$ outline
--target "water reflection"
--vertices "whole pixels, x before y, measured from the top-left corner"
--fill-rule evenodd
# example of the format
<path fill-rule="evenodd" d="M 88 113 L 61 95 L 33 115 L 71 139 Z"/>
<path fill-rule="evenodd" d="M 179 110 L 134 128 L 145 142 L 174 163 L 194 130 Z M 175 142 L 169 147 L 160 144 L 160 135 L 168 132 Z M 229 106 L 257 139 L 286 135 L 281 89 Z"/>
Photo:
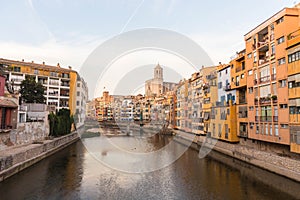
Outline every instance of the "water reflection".
<path fill-rule="evenodd" d="M 79 141 L 60 152 L 40 162 L 26 170 L 0 183 L 0 195 L 1 199 L 294 199 L 300 196 L 299 188 L 300 184 L 233 159 L 217 153 L 213 151 L 208 158 L 199 159 L 197 151 L 190 149 L 183 154 L 176 162 L 169 166 L 154 172 L 139 174 L 125 173 L 108 168 L 102 164 L 97 160 L 84 148 L 83 144 Z M 170 138 L 166 137 L 156 136 L 142 140 L 131 137 L 111 137 L 111 140 L 134 152 L 143 152 L 152 151 L 160 148 L 169 143 Z M 128 162 L 123 156 L 117 157 L 108 149 L 105 151 L 101 152 L 101 156 L 111 159 L 117 159 L 120 164 Z M 86 138 L 87 141 L 95 141 L 95 138 Z M 131 167 L 139 168 L 141 166 L 133 165 Z M 179 149 L 182 144 L 177 144 Z M 150 162 L 157 162 L 157 160 L 153 160 Z"/>

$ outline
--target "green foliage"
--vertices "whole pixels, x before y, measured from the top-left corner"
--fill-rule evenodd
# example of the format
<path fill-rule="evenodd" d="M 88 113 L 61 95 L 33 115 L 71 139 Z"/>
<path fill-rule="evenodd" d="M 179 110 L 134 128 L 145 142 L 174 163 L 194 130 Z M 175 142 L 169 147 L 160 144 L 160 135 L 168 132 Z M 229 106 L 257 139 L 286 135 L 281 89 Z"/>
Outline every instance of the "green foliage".
<path fill-rule="evenodd" d="M 45 89 L 41 83 L 37 83 L 34 78 L 34 77 L 27 76 L 26 79 L 21 82 L 21 87 L 20 92 L 22 101 L 26 103 L 45 103 L 44 91 Z"/>
<path fill-rule="evenodd" d="M 50 136 L 56 136 L 54 137 L 65 135 L 70 133 L 71 132 L 72 124 L 74 123 L 74 119 L 73 116 L 70 115 L 70 110 L 68 109 L 61 109 L 55 114 L 53 113 L 49 114 L 49 118 L 48 116 L 50 127 Z"/>

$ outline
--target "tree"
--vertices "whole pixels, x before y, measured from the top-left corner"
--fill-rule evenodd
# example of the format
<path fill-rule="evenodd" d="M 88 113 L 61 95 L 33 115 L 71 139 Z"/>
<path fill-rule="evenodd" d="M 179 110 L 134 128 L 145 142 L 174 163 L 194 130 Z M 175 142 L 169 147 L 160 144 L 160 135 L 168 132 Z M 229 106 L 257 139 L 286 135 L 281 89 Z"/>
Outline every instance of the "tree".
<path fill-rule="evenodd" d="M 70 115 L 70 110 L 68 109 L 60 109 L 56 114 L 52 113 L 50 113 L 48 117 L 50 126 L 50 131 L 49 135 L 52 136 L 56 136 L 54 137 L 65 135 L 70 133 L 72 128 L 72 124 L 74 124 L 74 119 L 72 115 Z"/>
<path fill-rule="evenodd" d="M 26 103 L 45 103 L 44 91 L 45 89 L 41 83 L 37 83 L 34 78 L 34 77 L 27 76 L 26 79 L 21 82 L 20 91 L 21 96 L 21 100 Z"/>

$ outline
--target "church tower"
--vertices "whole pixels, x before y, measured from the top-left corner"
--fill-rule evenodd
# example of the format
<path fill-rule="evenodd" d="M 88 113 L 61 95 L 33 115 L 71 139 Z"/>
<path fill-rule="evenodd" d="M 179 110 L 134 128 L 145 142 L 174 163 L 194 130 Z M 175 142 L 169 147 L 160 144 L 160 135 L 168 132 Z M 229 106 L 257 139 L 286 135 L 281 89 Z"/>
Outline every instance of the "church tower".
<path fill-rule="evenodd" d="M 159 62 L 156 67 L 154 69 L 154 79 L 158 79 L 163 80 L 163 69 L 159 64 Z"/>

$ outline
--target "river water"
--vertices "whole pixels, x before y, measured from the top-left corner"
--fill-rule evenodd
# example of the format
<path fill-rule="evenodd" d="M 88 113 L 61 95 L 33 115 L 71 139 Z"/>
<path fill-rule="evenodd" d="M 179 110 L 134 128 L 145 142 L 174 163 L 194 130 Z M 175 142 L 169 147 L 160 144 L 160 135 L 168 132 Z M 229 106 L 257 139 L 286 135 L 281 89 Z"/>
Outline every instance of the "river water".
<path fill-rule="evenodd" d="M 209 155 L 202 159 L 198 158 L 198 151 L 194 149 L 190 148 L 177 160 L 168 166 L 152 172 L 142 173 L 131 173 L 119 171 L 111 168 L 98 161 L 84 145 L 90 142 L 95 142 L 102 145 L 104 137 L 93 134 L 88 138 L 83 139 L 71 145 L 59 152 L 47 158 L 27 169 L 0 183 L 0 199 L 114 199 L 207 199 L 278 199 L 283 200 L 300 198 L 300 184 L 269 172 L 228 157 L 212 151 Z M 110 136 L 110 140 L 122 146 L 136 152 L 146 152 L 161 148 L 173 139 L 170 137 L 157 135 L 143 139 L 131 136 Z M 109 159 L 116 159 L 117 165 L 139 169 L 139 165 L 128 165 L 126 155 L 117 157 L 108 149 L 102 155 Z M 146 160 L 150 164 L 157 161 Z M 180 149 L 182 144 L 176 143 Z"/>

